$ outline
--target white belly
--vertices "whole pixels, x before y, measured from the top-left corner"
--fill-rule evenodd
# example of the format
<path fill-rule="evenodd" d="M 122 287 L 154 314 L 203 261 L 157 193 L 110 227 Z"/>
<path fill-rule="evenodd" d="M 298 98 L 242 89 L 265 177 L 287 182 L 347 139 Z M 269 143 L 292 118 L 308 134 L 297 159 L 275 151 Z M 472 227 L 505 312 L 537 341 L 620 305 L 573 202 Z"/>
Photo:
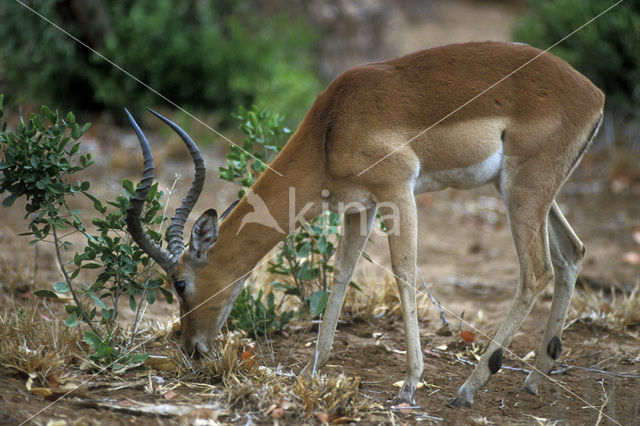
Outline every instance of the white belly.
<path fill-rule="evenodd" d="M 467 189 L 477 187 L 496 180 L 501 169 L 503 154 L 501 145 L 500 149 L 490 156 L 482 161 L 468 167 L 440 171 L 421 174 L 417 179 L 414 188 L 414 193 L 416 194 L 441 190 L 448 187 L 459 189 Z"/>

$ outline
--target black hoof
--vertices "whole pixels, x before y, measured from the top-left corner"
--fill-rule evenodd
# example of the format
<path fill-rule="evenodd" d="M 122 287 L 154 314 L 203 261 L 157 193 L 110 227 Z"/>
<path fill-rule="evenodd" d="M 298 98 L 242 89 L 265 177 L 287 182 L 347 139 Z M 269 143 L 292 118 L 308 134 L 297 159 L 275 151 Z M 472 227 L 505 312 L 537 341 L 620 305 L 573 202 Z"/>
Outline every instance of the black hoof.
<path fill-rule="evenodd" d="M 457 407 L 464 407 L 469 408 L 473 405 L 468 400 L 458 397 L 456 397 L 451 403 L 452 406 Z"/>

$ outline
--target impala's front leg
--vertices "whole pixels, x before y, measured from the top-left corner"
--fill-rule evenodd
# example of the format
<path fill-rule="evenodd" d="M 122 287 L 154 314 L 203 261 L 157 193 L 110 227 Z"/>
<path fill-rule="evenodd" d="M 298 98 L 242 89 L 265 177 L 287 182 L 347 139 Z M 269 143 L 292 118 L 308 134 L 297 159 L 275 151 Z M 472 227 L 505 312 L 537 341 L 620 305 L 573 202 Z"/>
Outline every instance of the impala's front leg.
<path fill-rule="evenodd" d="M 388 238 L 392 267 L 398 287 L 402 306 L 404 328 L 407 353 L 407 371 L 404 383 L 396 399 L 396 403 L 408 403 L 415 406 L 414 392 L 423 372 L 423 361 L 420 340 L 417 314 L 415 281 L 416 273 L 417 227 L 417 215 L 414 195 L 411 191 L 393 198 L 391 202 L 397 207 L 395 215 L 388 212 L 381 204 L 380 209 L 388 229 Z"/>
<path fill-rule="evenodd" d="M 366 242 L 374 221 L 376 209 L 372 208 L 365 211 L 344 215 L 343 234 L 339 242 L 335 260 L 333 281 L 329 298 L 317 339 L 314 357 L 303 370 L 301 374 L 306 375 L 311 375 L 316 373 L 318 369 L 323 367 L 328 361 L 336 327 L 348 286 L 355 269 L 358 260 Z"/>

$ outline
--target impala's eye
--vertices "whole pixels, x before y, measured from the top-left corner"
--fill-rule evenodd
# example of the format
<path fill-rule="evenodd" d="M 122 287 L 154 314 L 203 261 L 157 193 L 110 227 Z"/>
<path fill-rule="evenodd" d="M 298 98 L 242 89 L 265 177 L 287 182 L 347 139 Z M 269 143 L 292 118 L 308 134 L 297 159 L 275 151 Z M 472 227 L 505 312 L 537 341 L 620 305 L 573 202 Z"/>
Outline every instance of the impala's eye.
<path fill-rule="evenodd" d="M 181 281 L 177 281 L 174 283 L 174 287 L 179 297 L 183 297 L 184 292 L 186 287 L 186 284 L 184 280 L 179 280 Z"/>

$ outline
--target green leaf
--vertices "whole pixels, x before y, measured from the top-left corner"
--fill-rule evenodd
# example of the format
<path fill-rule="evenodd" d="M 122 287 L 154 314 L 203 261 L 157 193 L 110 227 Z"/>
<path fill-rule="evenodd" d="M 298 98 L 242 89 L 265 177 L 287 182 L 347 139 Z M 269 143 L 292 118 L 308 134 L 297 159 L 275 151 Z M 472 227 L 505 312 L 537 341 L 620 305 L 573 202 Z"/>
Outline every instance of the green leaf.
<path fill-rule="evenodd" d="M 72 113 L 74 112 L 69 111 L 66 117 L 66 121 L 67 125 L 71 127 L 72 126 L 75 124 L 76 124 L 76 119 L 74 114 Z"/>
<path fill-rule="evenodd" d="M 84 269 L 97 269 L 103 266 L 97 263 L 86 263 L 88 264 L 83 264 L 82 267 Z"/>
<path fill-rule="evenodd" d="M 89 331 L 85 331 L 83 334 L 83 340 L 91 346 L 94 350 L 98 351 L 100 348 L 102 344 L 102 340 L 98 335 L 93 332 Z"/>
<path fill-rule="evenodd" d="M 79 323 L 77 315 L 74 313 L 72 313 L 67 320 L 64 321 L 64 324 L 69 327 L 75 327 L 79 325 Z"/>
<path fill-rule="evenodd" d="M 34 291 L 34 294 L 40 297 L 55 299 L 59 299 L 58 298 L 57 294 L 50 290 L 40 289 L 42 290 L 38 290 Z"/>
<path fill-rule="evenodd" d="M 66 282 L 63 281 L 55 283 L 53 287 L 55 291 L 61 293 L 65 293 L 69 291 L 70 290 L 68 285 Z"/>
<path fill-rule="evenodd" d="M 104 309 L 108 309 L 108 308 L 104 302 L 98 297 L 94 294 L 96 293 L 88 293 L 89 296 L 100 308 Z"/>
<path fill-rule="evenodd" d="M 55 116 L 49 107 L 45 105 L 42 105 L 41 110 L 42 113 L 46 119 L 52 122 L 54 122 L 56 118 Z"/>
<path fill-rule="evenodd" d="M 3 200 L 2 204 L 4 207 L 8 207 L 12 206 L 15 201 L 19 196 L 19 194 L 15 193 L 13 193 Z"/>
<path fill-rule="evenodd" d="M 147 360 L 150 356 L 149 354 L 143 353 L 135 353 L 128 359 L 128 363 L 126 364 L 138 364 L 143 362 Z"/>
<path fill-rule="evenodd" d="M 310 302 L 310 313 L 312 317 L 316 317 L 323 313 L 326 307 L 328 300 L 329 295 L 327 291 L 320 290 L 315 292 L 311 295 Z"/>
<path fill-rule="evenodd" d="M 125 178 L 125 179 L 122 180 L 122 186 L 125 190 L 129 196 L 130 196 L 134 195 L 135 191 L 135 188 L 133 182 L 130 180 Z"/>

